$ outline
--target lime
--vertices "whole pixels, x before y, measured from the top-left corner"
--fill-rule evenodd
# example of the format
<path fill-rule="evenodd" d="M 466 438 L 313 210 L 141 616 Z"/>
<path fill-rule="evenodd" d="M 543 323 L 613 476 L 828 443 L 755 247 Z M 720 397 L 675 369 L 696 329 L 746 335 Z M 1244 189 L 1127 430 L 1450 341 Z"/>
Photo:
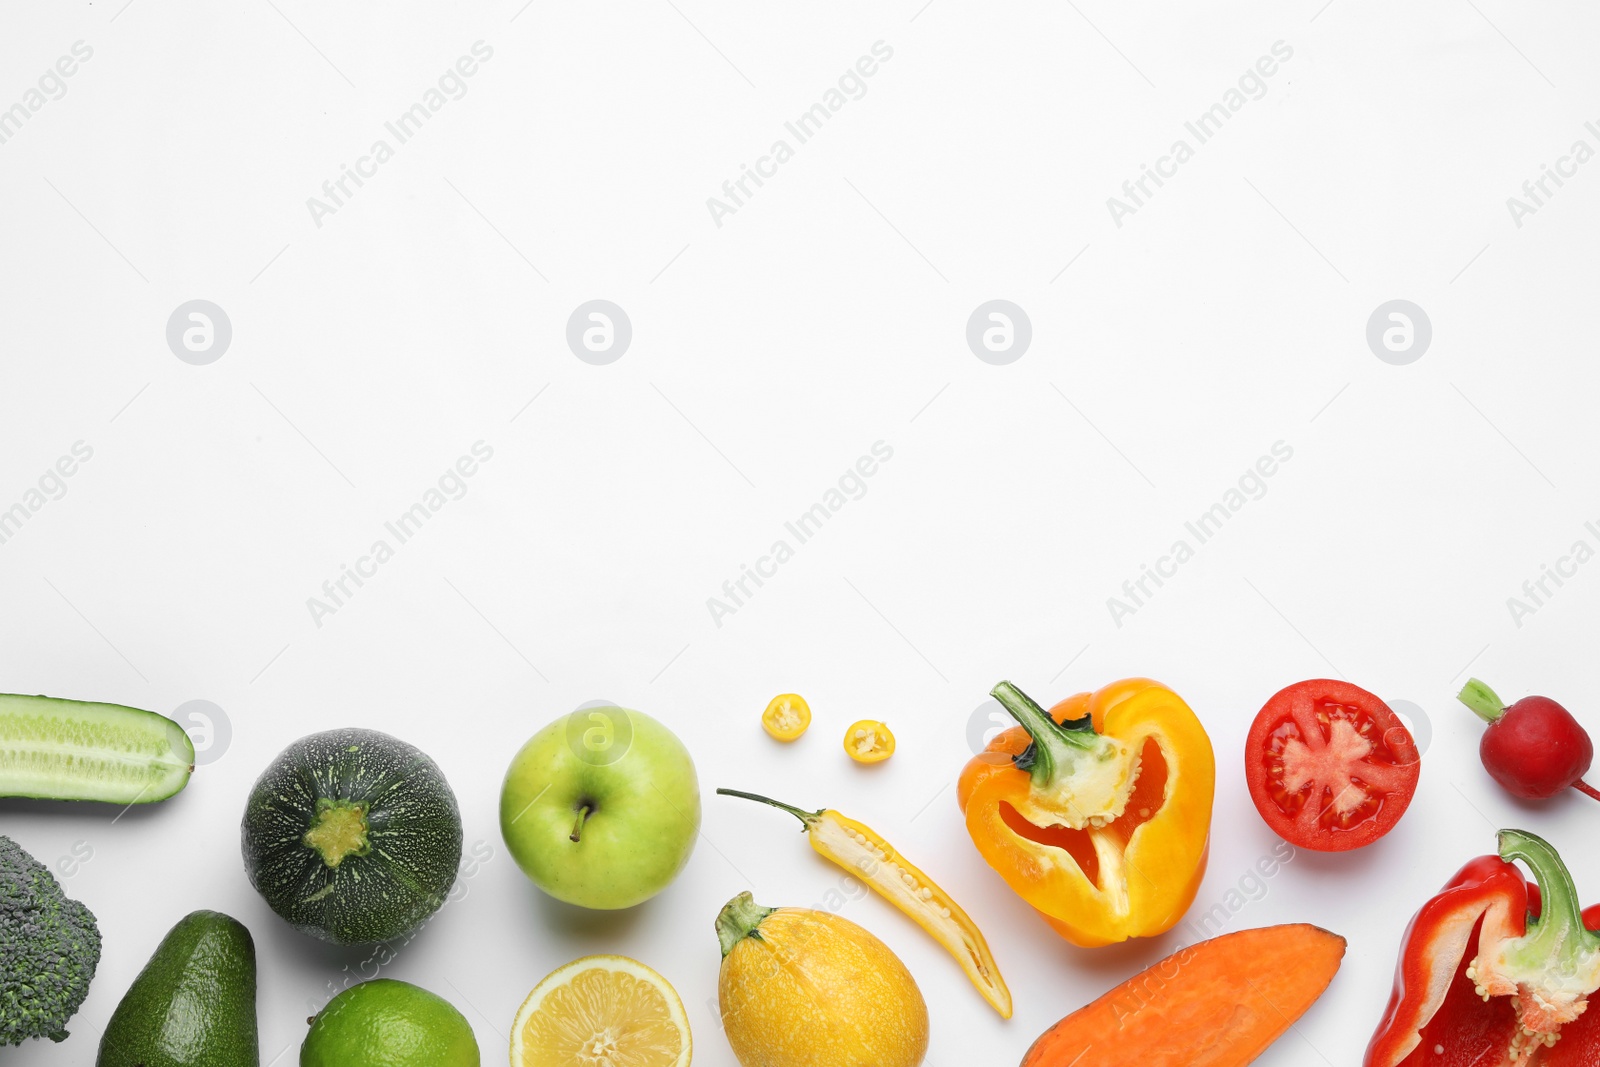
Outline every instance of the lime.
<path fill-rule="evenodd" d="M 480 1054 L 472 1029 L 465 1018 L 449 1002 L 415 985 L 390 979 L 377 979 L 348 988 L 329 1002 L 315 1018 L 300 1053 L 300 1067 L 480 1067 Z"/>

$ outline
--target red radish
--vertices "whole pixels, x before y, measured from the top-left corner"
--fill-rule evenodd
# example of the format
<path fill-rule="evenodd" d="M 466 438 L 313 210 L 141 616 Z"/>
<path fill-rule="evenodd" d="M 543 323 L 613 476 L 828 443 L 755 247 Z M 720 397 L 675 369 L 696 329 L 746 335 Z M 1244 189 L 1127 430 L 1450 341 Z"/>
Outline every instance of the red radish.
<path fill-rule="evenodd" d="M 1490 724 L 1480 743 L 1480 758 L 1488 773 L 1510 793 L 1524 799 L 1548 799 L 1572 786 L 1600 801 L 1600 793 L 1581 779 L 1590 768 L 1594 747 L 1587 732 L 1567 710 L 1554 700 L 1540 696 L 1528 696 L 1507 707 L 1489 686 L 1474 678 L 1469 680 L 1458 695 L 1459 700 Z"/>

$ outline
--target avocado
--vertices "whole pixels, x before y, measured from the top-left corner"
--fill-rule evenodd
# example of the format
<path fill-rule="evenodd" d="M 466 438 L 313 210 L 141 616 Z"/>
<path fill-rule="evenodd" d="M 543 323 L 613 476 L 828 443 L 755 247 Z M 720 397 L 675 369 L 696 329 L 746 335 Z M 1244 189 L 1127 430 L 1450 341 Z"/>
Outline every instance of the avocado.
<path fill-rule="evenodd" d="M 241 923 L 223 913 L 201 910 L 184 917 L 168 933 L 118 1005 L 104 1033 L 95 1067 L 260 1067 L 257 1030 L 255 949 L 251 935 Z"/>

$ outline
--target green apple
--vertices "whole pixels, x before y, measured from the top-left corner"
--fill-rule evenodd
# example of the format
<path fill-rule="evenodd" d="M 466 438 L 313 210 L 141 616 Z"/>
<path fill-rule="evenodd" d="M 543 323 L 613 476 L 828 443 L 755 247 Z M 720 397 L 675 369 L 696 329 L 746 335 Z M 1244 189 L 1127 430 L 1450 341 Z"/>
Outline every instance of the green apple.
<path fill-rule="evenodd" d="M 699 786 L 693 761 L 683 743 L 656 719 L 637 711 L 614 706 L 582 708 L 549 724 L 532 737 L 513 758 L 502 787 L 500 817 L 503 838 L 516 863 L 541 890 L 560 900 L 590 909 L 611 910 L 632 907 L 659 893 L 683 870 L 694 848 L 701 820 Z"/>

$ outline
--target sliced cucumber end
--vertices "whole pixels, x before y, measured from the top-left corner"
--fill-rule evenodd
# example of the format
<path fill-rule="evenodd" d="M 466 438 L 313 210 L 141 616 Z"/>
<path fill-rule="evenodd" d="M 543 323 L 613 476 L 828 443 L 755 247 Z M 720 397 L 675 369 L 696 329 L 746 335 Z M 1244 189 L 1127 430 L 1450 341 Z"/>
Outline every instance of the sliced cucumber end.
<path fill-rule="evenodd" d="M 192 741 L 179 724 L 157 713 L 123 706 L 35 696 L 0 694 L 0 796 L 113 803 L 126 805 L 152 803 L 169 798 L 185 787 L 194 768 L 195 754 Z"/>

